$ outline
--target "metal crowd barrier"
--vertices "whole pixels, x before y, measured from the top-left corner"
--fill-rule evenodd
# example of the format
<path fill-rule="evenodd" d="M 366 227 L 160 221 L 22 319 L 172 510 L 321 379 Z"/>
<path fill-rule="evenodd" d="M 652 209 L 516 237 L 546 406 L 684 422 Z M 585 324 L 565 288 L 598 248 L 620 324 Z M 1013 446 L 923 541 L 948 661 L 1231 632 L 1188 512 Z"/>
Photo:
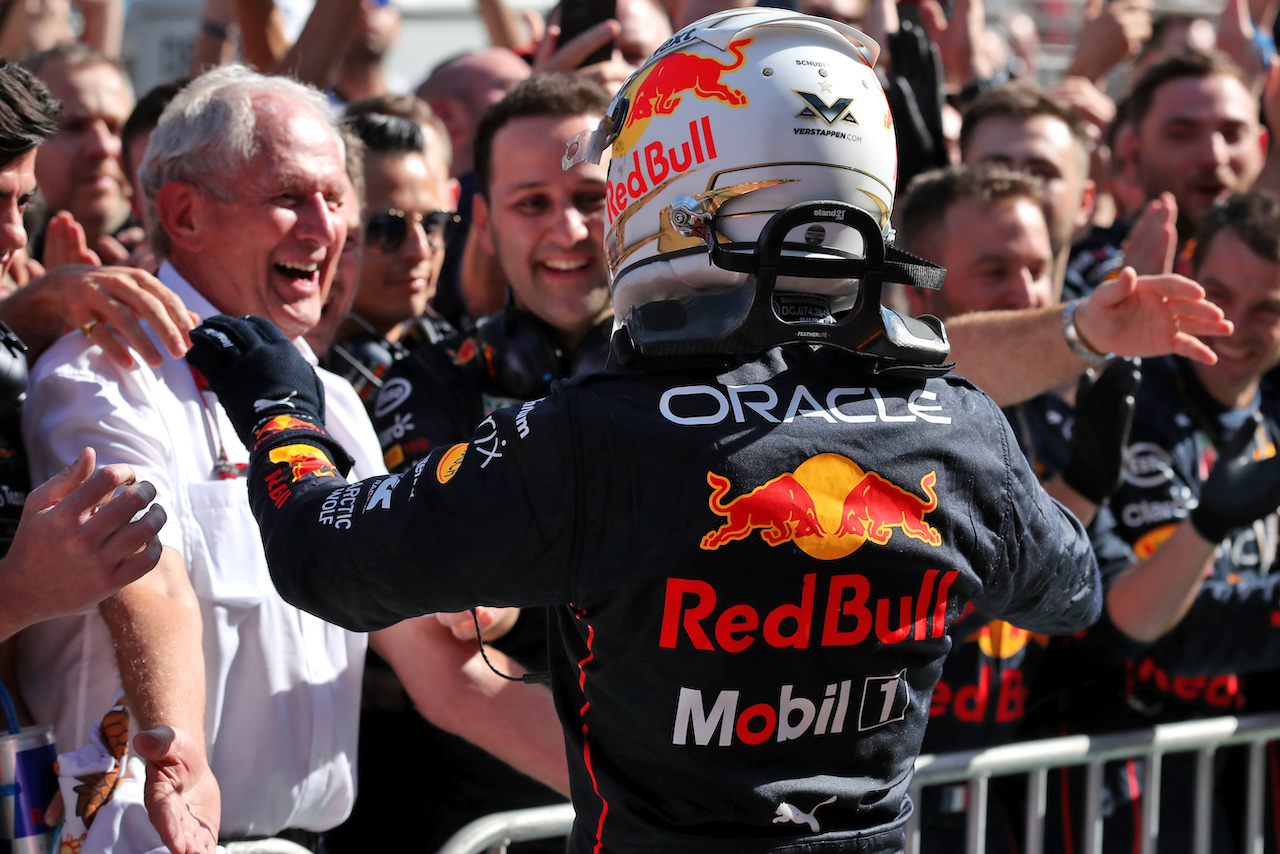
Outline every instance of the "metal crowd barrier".
<path fill-rule="evenodd" d="M 917 761 L 911 795 L 918 804 L 923 787 L 967 783 L 966 854 L 981 854 L 985 849 L 988 783 L 991 777 L 1026 774 L 1027 785 L 1025 854 L 1042 854 L 1048 770 L 1079 765 L 1086 767 L 1086 798 L 1081 854 L 1100 854 L 1102 839 L 1102 789 L 1104 764 L 1110 760 L 1145 757 L 1142 854 L 1154 854 L 1157 842 L 1161 759 L 1165 754 L 1194 752 L 1197 756 L 1194 827 L 1189 854 L 1209 854 L 1214 754 L 1219 747 L 1249 745 L 1244 854 L 1259 854 L 1262 850 L 1265 743 L 1280 739 L 1280 714 L 1217 718 L 1162 725 L 1147 730 L 1087 736 L 1081 735 L 1022 742 L 985 750 L 921 756 Z M 439 854 L 504 854 L 511 842 L 566 836 L 575 815 L 570 804 L 495 813 L 477 820 L 462 828 L 439 850 Z M 920 854 L 920 831 L 913 818 L 907 827 L 907 854 Z"/>

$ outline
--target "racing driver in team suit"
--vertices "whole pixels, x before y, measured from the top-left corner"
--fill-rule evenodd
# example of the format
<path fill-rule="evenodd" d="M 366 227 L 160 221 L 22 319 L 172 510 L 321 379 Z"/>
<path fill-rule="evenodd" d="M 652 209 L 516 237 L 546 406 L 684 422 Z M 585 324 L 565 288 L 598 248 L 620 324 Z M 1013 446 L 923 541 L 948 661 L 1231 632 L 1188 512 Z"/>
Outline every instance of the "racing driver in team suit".
<path fill-rule="evenodd" d="M 881 279 L 937 287 L 941 272 L 884 245 L 895 159 L 890 116 L 873 72 L 875 45 L 851 28 L 786 12 L 746 10 L 710 17 L 678 34 L 624 89 L 601 132 L 575 146 L 589 157 L 611 141 L 609 258 L 615 306 L 625 307 L 614 349 L 621 370 L 555 384 L 547 398 L 487 417 L 469 442 L 439 449 L 404 473 L 345 487 L 336 477 L 346 455 L 324 432 L 322 406 L 308 367 L 254 318 L 208 323 L 192 356 L 255 451 L 250 489 L 276 582 L 285 597 L 342 625 L 372 630 L 423 612 L 487 605 L 553 605 L 552 688 L 564 727 L 576 813 L 570 850 L 772 851 L 778 849 L 896 851 L 903 847 L 911 771 L 948 641 L 947 628 L 965 603 L 1038 632 L 1073 632 L 1097 618 L 1100 591 L 1093 555 L 1079 523 L 1040 489 L 996 405 L 962 379 L 949 374 L 942 326 L 881 310 Z M 852 118 L 834 136 L 801 91 L 824 92 L 824 82 Z M 253 425 L 277 410 L 311 421 L 313 428 L 257 438 Z M 744 121 L 797 130 L 780 142 L 733 133 Z"/>

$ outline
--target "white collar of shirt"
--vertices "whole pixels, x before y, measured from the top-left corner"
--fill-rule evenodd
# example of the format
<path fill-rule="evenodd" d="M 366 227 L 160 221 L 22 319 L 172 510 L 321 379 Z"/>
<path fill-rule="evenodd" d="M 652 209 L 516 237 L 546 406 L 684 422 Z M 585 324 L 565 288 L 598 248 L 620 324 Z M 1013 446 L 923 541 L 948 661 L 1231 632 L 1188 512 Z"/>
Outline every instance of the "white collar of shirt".
<path fill-rule="evenodd" d="M 215 306 L 191 284 L 184 277 L 167 259 L 162 264 L 156 277 L 180 298 L 189 310 L 195 313 L 202 321 L 212 316 L 226 313 Z M 318 364 L 318 359 L 303 337 L 299 336 L 292 340 L 294 345 L 313 368 Z"/>

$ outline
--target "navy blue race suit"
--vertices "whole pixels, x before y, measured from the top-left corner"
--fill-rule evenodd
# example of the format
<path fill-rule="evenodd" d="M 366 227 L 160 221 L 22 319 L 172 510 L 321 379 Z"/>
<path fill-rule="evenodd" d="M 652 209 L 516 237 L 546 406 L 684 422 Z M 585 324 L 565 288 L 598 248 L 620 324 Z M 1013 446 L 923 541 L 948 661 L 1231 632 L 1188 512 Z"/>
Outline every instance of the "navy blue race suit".
<path fill-rule="evenodd" d="M 1067 633 L 1089 625 L 1100 611 L 1100 586 L 1092 550 L 1078 521 L 1042 491 L 995 404 L 960 377 L 892 381 L 872 378 L 860 360 L 830 348 L 791 347 L 725 372 L 600 374 L 556 384 L 547 398 L 491 414 L 468 442 L 437 450 L 407 472 L 347 486 L 319 459 L 309 464 L 290 448 L 254 452 L 249 484 L 274 580 L 287 601 L 354 630 L 372 630 L 424 612 L 484 605 L 553 605 L 552 686 L 567 745 L 576 818 L 569 851 L 899 851 L 911 807 L 907 794 L 934 687 L 950 644 L 948 626 L 970 600 L 981 612 L 1042 633 Z"/>
<path fill-rule="evenodd" d="M 950 627 L 953 645 L 934 691 L 922 752 L 933 754 L 989 748 L 1018 741 L 1031 684 L 1045 656 L 1049 638 L 996 619 L 990 619 L 969 607 Z M 1004 410 L 1020 448 L 1038 479 L 1043 483 L 1061 470 L 1069 455 L 1069 429 L 1073 419 L 1072 409 L 1058 394 L 1050 392 Z M 960 783 L 924 789 L 917 807 L 921 815 L 922 851 L 961 850 L 964 845 L 969 787 Z M 1023 834 L 1021 817 L 1025 787 L 1021 778 L 995 778 L 990 781 L 987 852 L 1019 851 Z"/>
<path fill-rule="evenodd" d="M 561 795 L 518 772 L 480 748 L 423 720 L 389 666 L 372 651 L 366 673 L 360 744 L 372 748 L 361 752 L 361 801 L 357 802 L 350 827 L 339 828 L 330 844 L 333 854 L 412 846 L 434 852 L 465 824 L 493 812 L 564 802 Z M 377 397 L 370 401 L 371 414 L 389 472 L 402 472 L 433 449 L 467 441 L 479 423 L 496 409 L 524 403 L 526 399 L 502 384 L 492 369 L 492 351 L 479 337 L 456 334 L 419 343 L 386 368 Z M 545 609 L 525 608 L 512 631 L 491 643 L 532 672 L 546 669 L 547 620 Z M 422 827 L 385 821 L 385 811 L 396 803 L 423 816 Z M 558 852 L 563 846 L 559 840 L 516 843 L 516 852 Z M 431 770 L 407 780 L 399 772 L 405 762 Z"/>

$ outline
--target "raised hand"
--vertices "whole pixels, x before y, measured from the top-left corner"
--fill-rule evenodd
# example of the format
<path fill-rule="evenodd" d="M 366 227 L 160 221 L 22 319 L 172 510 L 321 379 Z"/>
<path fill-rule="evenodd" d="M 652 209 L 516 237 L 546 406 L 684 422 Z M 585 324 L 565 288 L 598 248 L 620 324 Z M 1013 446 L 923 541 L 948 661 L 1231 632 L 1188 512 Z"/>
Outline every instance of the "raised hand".
<path fill-rule="evenodd" d="M 1117 278 L 1103 283 L 1081 303 L 1076 315 L 1077 328 L 1084 344 L 1096 352 L 1129 356 L 1148 357 L 1173 353 L 1208 364 L 1215 364 L 1218 356 L 1199 337 L 1230 335 L 1235 327 L 1225 319 L 1222 310 L 1205 298 L 1204 290 L 1198 283 L 1180 275 L 1138 276 L 1131 267 L 1125 267 Z"/>
<path fill-rule="evenodd" d="M 1145 206 L 1136 220 L 1123 246 L 1125 263 L 1133 268 L 1138 275 L 1165 275 L 1173 272 L 1177 238 L 1176 232 L 1177 206 L 1174 196 L 1166 191 Z"/>
<path fill-rule="evenodd" d="M 1085 7 L 1084 20 L 1077 38 L 1077 48 L 1067 72 L 1068 76 L 1079 76 L 1096 82 L 1120 62 L 1137 55 L 1143 44 L 1151 37 L 1153 0 L 1117 0 L 1107 3 L 1102 0 L 1089 0 Z"/>

